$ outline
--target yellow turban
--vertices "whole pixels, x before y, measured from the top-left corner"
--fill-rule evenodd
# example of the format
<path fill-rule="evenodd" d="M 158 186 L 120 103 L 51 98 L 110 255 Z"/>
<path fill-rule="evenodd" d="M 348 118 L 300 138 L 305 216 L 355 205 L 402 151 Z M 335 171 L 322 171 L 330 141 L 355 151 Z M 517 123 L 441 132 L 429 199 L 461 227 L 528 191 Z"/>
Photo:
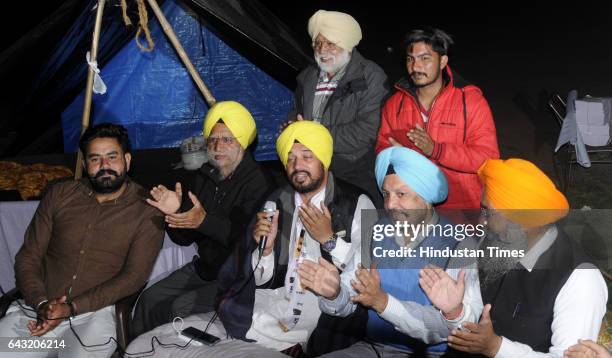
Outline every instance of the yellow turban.
<path fill-rule="evenodd" d="M 361 29 L 357 21 L 351 16 L 342 12 L 319 10 L 309 19 L 308 26 L 308 32 L 313 42 L 319 34 L 323 35 L 327 40 L 350 52 L 360 41 L 362 37 Z"/>
<path fill-rule="evenodd" d="M 320 160 L 327 170 L 330 166 L 333 150 L 333 140 L 330 133 L 326 127 L 316 122 L 308 120 L 302 120 L 293 123 L 285 128 L 276 141 L 277 152 L 281 161 L 286 168 L 289 153 L 296 141 L 302 144 L 312 151 L 315 156 Z"/>
<path fill-rule="evenodd" d="M 512 221 L 517 223 L 526 228 L 537 227 L 552 223 L 562 218 L 567 214 L 569 207 L 568 201 L 562 193 L 556 189 L 555 184 L 534 164 L 525 160 L 513 158 L 507 160 L 489 159 L 478 170 L 479 177 L 485 188 L 487 198 L 494 208 L 499 210 Z"/>
<path fill-rule="evenodd" d="M 204 126 L 203 131 L 204 137 L 208 138 L 214 126 L 215 126 L 221 119 L 241 145 L 244 150 L 254 141 L 256 134 L 256 124 L 250 112 L 244 106 L 237 102 L 233 101 L 217 102 L 214 106 L 210 108 L 204 120 Z"/>

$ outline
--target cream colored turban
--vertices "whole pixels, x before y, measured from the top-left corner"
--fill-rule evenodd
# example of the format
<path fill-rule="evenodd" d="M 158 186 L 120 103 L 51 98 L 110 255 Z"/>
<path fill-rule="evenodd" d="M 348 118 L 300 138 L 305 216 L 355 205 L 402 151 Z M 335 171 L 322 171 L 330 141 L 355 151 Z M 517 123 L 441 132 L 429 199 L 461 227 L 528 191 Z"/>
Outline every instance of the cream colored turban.
<path fill-rule="evenodd" d="M 308 32 L 313 42 L 319 34 L 323 35 L 327 40 L 350 52 L 360 41 L 362 37 L 361 29 L 357 21 L 351 16 L 342 12 L 319 10 L 309 19 L 308 26 Z"/>

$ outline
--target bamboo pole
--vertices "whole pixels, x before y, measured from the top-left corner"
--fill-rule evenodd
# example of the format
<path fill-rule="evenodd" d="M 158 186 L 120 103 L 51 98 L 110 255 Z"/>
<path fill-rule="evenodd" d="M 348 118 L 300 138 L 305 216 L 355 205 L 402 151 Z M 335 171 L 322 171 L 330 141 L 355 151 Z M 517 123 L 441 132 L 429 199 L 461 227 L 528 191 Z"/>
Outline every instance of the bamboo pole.
<path fill-rule="evenodd" d="M 82 118 L 81 136 L 89 126 L 91 107 L 93 92 L 93 86 L 95 71 L 88 65 L 88 72 Z M 96 61 L 97 57 L 99 38 L 101 29 L 102 17 L 106 0 L 98 0 L 97 10 L 90 55 L 90 61 Z M 75 179 L 79 179 L 82 177 L 83 161 L 83 154 L 79 149 L 77 157 L 77 161 L 75 171 Z"/>
<path fill-rule="evenodd" d="M 211 107 L 217 102 L 201 78 L 199 74 L 193 65 L 168 21 L 155 0 L 147 0 L 158 20 L 162 28 L 177 52 L 187 69 L 193 80 L 204 97 L 209 106 Z"/>

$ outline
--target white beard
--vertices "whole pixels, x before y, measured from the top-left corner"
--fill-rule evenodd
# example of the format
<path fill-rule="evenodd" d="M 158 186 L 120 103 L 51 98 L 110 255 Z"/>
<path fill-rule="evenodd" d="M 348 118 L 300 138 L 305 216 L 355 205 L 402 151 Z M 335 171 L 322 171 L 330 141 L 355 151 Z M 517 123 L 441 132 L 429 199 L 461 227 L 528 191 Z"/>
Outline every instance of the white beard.
<path fill-rule="evenodd" d="M 349 62 L 351 57 L 349 51 L 344 50 L 337 55 L 327 54 L 315 54 L 314 58 L 320 70 L 325 72 L 329 74 L 335 74 L 343 67 Z M 330 59 L 332 61 L 325 63 L 321 62 L 323 58 Z"/>

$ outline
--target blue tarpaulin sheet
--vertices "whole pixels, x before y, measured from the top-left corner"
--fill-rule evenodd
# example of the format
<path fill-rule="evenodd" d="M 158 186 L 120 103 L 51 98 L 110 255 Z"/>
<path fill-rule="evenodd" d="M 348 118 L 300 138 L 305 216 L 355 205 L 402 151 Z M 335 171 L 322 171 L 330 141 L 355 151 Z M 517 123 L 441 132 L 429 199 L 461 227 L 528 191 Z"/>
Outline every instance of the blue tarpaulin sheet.
<path fill-rule="evenodd" d="M 92 109 L 91 123 L 111 122 L 124 125 L 128 130 L 133 149 L 177 147 L 183 139 L 201 134 L 203 119 L 209 108 L 157 21 L 151 21 L 149 25 L 156 44 L 152 52 L 142 52 L 132 40 L 112 58 L 101 70 L 101 75 L 109 90 L 104 95 L 94 94 Z M 230 47 L 197 20 L 197 16 L 188 12 L 174 0 L 167 0 L 162 8 L 189 57 L 202 78 L 218 101 L 233 100 L 240 102 L 251 111 L 257 123 L 258 137 L 254 153 L 257 160 L 272 160 L 277 158 L 275 150 L 275 135 L 280 124 L 285 121 L 292 102 L 292 92 Z M 64 136 L 64 147 L 66 152 L 77 152 L 82 117 L 84 93 L 82 93 L 62 112 L 62 124 Z"/>

